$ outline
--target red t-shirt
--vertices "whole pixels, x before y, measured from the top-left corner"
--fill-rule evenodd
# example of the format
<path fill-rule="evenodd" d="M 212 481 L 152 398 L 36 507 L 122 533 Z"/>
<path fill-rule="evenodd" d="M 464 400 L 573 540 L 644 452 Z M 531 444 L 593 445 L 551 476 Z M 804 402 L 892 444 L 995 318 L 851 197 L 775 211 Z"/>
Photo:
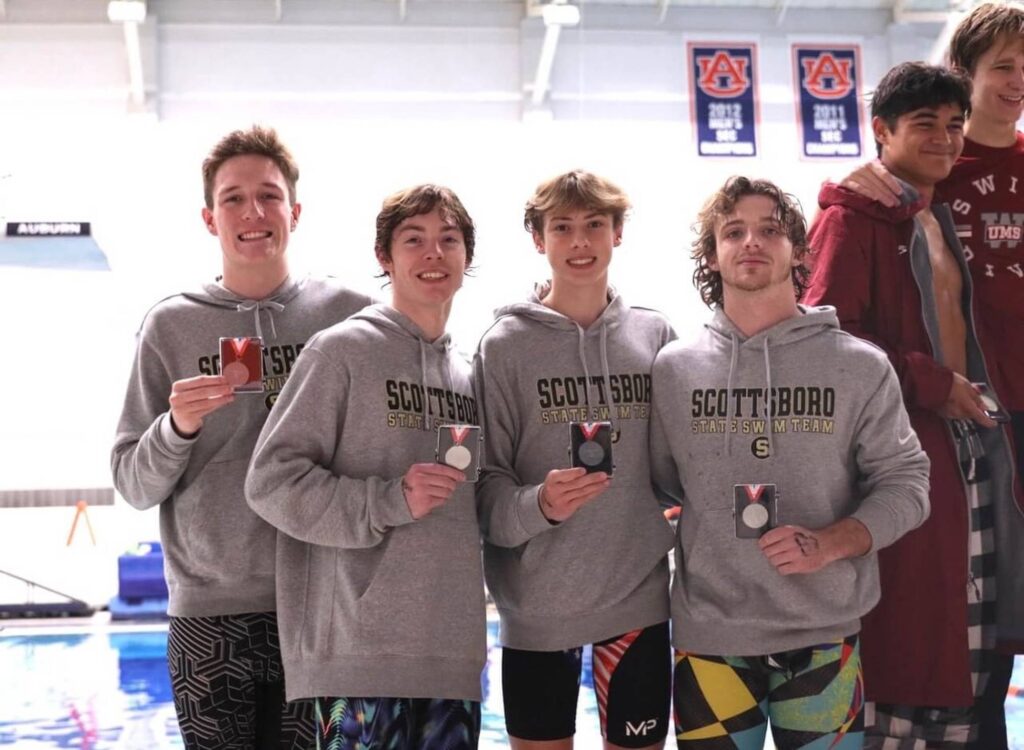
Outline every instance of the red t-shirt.
<path fill-rule="evenodd" d="M 984 346 L 990 374 L 1008 408 L 1015 411 L 1024 410 L 1024 133 L 1017 132 L 1016 144 L 1008 147 L 988 147 L 966 140 L 963 152 L 948 178 L 938 185 L 938 197 L 950 205 L 974 283 L 978 332 Z"/>

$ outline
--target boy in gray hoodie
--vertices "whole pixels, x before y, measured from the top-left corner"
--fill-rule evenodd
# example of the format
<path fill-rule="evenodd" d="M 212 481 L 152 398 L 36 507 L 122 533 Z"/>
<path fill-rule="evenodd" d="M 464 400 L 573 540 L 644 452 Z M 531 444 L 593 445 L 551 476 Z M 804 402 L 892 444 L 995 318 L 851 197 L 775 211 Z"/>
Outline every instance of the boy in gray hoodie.
<path fill-rule="evenodd" d="M 709 199 L 699 215 L 695 281 L 706 304 L 716 306 L 714 318 L 696 342 L 666 346 L 653 365 L 651 439 L 653 479 L 660 488 L 682 502 L 672 596 L 673 639 L 676 652 L 674 696 L 678 748 L 704 747 L 713 740 L 750 748 L 762 745 L 769 720 L 776 745 L 785 749 L 811 747 L 860 748 L 863 741 L 863 691 L 859 655 L 859 620 L 880 598 L 876 552 L 923 522 L 928 514 L 928 463 L 904 409 L 898 380 L 883 351 L 839 330 L 834 308 L 798 307 L 796 293 L 806 281 L 806 224 L 794 200 L 771 183 L 734 177 Z"/>
<path fill-rule="evenodd" d="M 472 486 L 463 472 L 434 460 L 439 431 L 479 424 L 467 364 L 454 352 L 445 328 L 454 296 L 473 257 L 475 233 L 472 221 L 456 195 L 443 186 L 421 185 L 387 197 L 377 218 L 376 255 L 392 286 L 391 305 L 375 305 L 312 338 L 260 436 L 245 487 L 249 505 L 279 530 L 277 564 L 281 638 L 289 699 L 315 698 L 318 747 L 476 748 L 480 725 L 481 673 L 486 657 L 484 596 L 478 525 Z"/>
<path fill-rule="evenodd" d="M 111 457 L 114 485 L 131 506 L 143 509 L 159 505 L 169 600 L 168 660 L 179 726 L 187 749 L 198 750 L 231 747 L 307 748 L 312 740 L 310 704 L 285 704 L 275 608 L 274 529 L 249 510 L 243 492 L 245 473 L 255 440 L 304 343 L 315 332 L 349 316 L 371 301 L 329 280 L 293 279 L 289 274 L 286 250 L 302 210 L 294 195 L 299 169 L 273 130 L 255 127 L 227 135 L 215 146 L 203 164 L 205 207 L 201 213 L 209 232 L 220 240 L 224 275 L 194 291 L 168 297 L 149 310 L 138 336 L 137 351 Z M 261 393 L 237 393 L 220 371 L 219 337 L 229 337 L 248 346 L 253 335 L 263 338 Z"/>
<path fill-rule="evenodd" d="M 527 204 L 524 224 L 552 268 L 552 281 L 538 286 L 528 301 L 497 310 L 497 320 L 481 340 L 475 362 L 476 385 L 484 413 L 486 464 L 477 494 L 485 542 L 485 571 L 501 617 L 502 673 L 506 725 L 514 748 L 540 741 L 550 748 L 572 747 L 583 644 L 594 643 L 594 674 L 602 731 L 607 747 L 661 747 L 667 732 L 671 672 L 668 633 L 668 553 L 673 537 L 650 486 L 648 456 L 650 369 L 657 351 L 675 336 L 665 318 L 654 311 L 628 307 L 607 282 L 612 249 L 620 244 L 628 198 L 616 185 L 591 173 L 574 171 L 542 183 Z M 582 438 L 576 463 L 591 466 L 570 468 L 570 431 Z"/>

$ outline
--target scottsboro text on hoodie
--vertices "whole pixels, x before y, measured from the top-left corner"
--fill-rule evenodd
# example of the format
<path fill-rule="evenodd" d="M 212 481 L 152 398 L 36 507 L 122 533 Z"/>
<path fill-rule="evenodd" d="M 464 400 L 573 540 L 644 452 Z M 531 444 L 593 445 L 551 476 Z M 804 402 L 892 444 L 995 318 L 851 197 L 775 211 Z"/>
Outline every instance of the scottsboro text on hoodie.
<path fill-rule="evenodd" d="M 668 552 L 672 543 L 671 530 L 654 495 L 649 479 L 648 440 L 652 364 L 657 351 L 675 336 L 665 318 L 654 311 L 628 307 L 613 291 L 605 311 L 588 329 L 542 304 L 537 293 L 529 301 L 497 310 L 497 320 L 482 339 L 474 364 L 484 421 L 486 464 L 478 490 L 487 582 L 500 613 L 502 645 L 528 650 L 549 651 L 574 647 L 668 620 Z M 538 506 L 538 490 L 550 470 L 569 468 L 569 421 L 612 421 L 614 476 L 608 489 L 561 524 L 550 524 Z"/>
<path fill-rule="evenodd" d="M 149 311 L 139 332 L 136 354 L 111 456 L 114 487 L 132 506 L 142 509 L 160 505 L 160 524 L 169 594 L 168 613 L 173 616 L 216 616 L 275 610 L 274 529 L 251 512 L 244 500 L 245 473 L 257 436 L 307 339 L 316 332 L 342 320 L 372 301 L 345 288 L 332 279 L 288 279 L 265 300 L 242 299 L 217 283 L 206 283 L 200 291 L 178 294 L 160 302 Z M 219 337 L 264 336 L 264 393 L 236 395 L 234 402 L 207 416 L 197 437 L 181 438 L 171 426 L 168 401 L 174 381 L 219 373 Z"/>
<path fill-rule="evenodd" d="M 682 502 L 672 594 L 673 641 L 676 648 L 699 654 L 741 656 L 775 653 L 837 640 L 859 631 L 859 619 L 880 597 L 876 552 L 923 522 L 928 514 L 928 462 L 910 425 L 894 371 L 881 350 L 839 330 L 834 309 L 801 307 L 801 313 L 751 337 L 742 335 L 720 308 L 694 344 L 672 343 L 659 354 L 653 369 L 652 468 L 655 484 Z M 815 531 L 850 516 L 862 522 L 872 536 L 870 554 L 834 562 L 814 573 L 783 576 L 771 564 L 754 539 L 737 537 L 733 512 L 735 484 L 777 485 L 777 525 L 799 525 Z"/>
<path fill-rule="evenodd" d="M 472 484 L 463 482 L 443 505 L 414 521 L 402 490 L 402 478 L 413 463 L 433 462 L 438 424 L 479 422 L 467 364 L 454 353 L 447 335 L 430 342 L 418 326 L 393 308 L 377 304 L 311 339 L 263 430 L 255 451 L 245 491 L 252 509 L 278 529 L 278 615 L 288 699 L 328 696 L 481 699 L 480 675 L 486 659 L 485 614 L 479 531 Z"/>

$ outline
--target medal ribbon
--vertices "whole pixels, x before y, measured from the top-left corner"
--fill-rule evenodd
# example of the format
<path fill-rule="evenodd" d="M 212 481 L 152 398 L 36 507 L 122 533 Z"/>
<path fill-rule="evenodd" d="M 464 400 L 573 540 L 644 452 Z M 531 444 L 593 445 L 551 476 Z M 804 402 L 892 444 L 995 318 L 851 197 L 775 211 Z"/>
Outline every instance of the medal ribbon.
<path fill-rule="evenodd" d="M 744 485 L 744 488 L 747 494 L 749 503 L 753 504 L 758 502 L 765 488 L 765 485 Z"/>
<path fill-rule="evenodd" d="M 582 422 L 578 424 L 586 440 L 593 440 L 601 425 L 600 422 Z"/>
<path fill-rule="evenodd" d="M 232 338 L 228 340 L 235 354 L 237 359 L 241 360 L 250 343 L 250 339 L 247 337 L 240 338 Z"/>
<path fill-rule="evenodd" d="M 455 445 L 461 445 L 468 434 L 471 426 L 462 425 L 464 426 L 449 426 L 449 430 Z"/>

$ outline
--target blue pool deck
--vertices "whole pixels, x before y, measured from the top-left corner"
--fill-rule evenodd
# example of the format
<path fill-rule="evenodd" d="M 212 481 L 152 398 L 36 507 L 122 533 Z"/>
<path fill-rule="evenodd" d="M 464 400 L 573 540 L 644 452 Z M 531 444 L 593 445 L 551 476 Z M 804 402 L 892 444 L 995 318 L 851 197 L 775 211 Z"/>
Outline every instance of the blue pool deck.
<path fill-rule="evenodd" d="M 177 727 L 166 664 L 166 623 L 117 625 L 94 619 L 91 623 L 26 625 L 0 620 L 0 747 L 34 750 L 69 747 L 78 750 L 141 750 L 183 747 Z M 500 662 L 501 650 L 495 643 L 496 623 L 489 624 L 489 660 L 483 676 L 484 699 L 481 749 L 507 748 L 501 706 Z M 576 747 L 581 750 L 601 748 L 597 711 L 592 688 L 582 688 L 577 723 Z M 1024 750 L 1024 694 L 1006 700 L 1012 750 Z M 1018 659 L 1012 685 L 1024 688 L 1024 659 Z"/>

